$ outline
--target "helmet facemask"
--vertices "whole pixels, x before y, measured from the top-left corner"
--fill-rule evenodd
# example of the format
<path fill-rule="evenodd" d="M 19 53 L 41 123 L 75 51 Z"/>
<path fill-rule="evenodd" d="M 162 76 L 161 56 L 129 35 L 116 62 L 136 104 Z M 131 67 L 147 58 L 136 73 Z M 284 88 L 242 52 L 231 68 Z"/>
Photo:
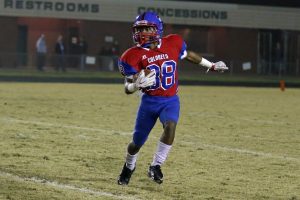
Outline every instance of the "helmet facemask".
<path fill-rule="evenodd" d="M 146 23 L 148 24 L 138 24 L 136 23 L 133 27 L 133 37 L 134 43 L 138 46 L 144 47 L 148 47 L 152 43 L 158 42 L 161 36 L 159 33 L 157 26 L 154 24 Z"/>

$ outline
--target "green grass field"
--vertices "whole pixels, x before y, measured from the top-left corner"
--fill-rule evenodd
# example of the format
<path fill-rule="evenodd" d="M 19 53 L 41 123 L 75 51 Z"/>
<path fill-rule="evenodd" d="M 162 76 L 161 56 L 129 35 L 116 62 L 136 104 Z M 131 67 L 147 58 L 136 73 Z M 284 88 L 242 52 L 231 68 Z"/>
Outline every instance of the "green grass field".
<path fill-rule="evenodd" d="M 178 199 L 238 199 L 271 199 L 295 200 L 300 198 L 300 90 L 287 88 L 283 93 L 277 88 L 208 87 L 194 86 L 181 86 L 179 94 L 181 99 L 181 117 L 177 129 L 175 142 L 168 159 L 162 168 L 165 176 L 163 185 L 158 185 L 150 180 L 145 173 L 151 160 L 163 127 L 158 122 L 145 145 L 140 152 L 136 170 L 129 185 L 125 187 L 116 185 L 116 180 L 123 165 L 127 143 L 130 141 L 139 99 L 137 95 L 128 96 L 124 94 L 122 85 L 35 83 L 0 83 L 0 199 L 34 199 L 43 200 L 62 199 L 66 200 L 83 199 L 155 199 L 159 200 Z"/>

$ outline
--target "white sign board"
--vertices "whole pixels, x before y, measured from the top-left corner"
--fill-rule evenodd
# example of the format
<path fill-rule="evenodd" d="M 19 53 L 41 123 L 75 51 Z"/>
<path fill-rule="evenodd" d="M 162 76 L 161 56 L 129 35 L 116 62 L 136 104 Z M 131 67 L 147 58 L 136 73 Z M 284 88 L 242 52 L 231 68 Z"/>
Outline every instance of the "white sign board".
<path fill-rule="evenodd" d="M 214 26 L 249 28 L 283 29 L 290 30 L 300 30 L 300 8 L 290 8 L 263 6 L 256 6 L 232 4 L 197 2 L 170 1 L 122 0 L 45 0 L 0 0 L 0 16 L 17 16 L 46 17 L 72 19 L 94 20 L 107 21 L 132 22 L 137 15 L 145 11 L 155 11 L 160 15 L 165 23 Z"/>

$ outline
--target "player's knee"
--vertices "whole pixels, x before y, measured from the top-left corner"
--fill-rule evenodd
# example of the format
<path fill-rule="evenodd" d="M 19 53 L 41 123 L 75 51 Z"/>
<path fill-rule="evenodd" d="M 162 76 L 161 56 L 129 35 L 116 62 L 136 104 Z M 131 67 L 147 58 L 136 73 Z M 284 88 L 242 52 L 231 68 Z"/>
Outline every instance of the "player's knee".
<path fill-rule="evenodd" d="M 164 134 L 168 136 L 172 136 L 175 135 L 176 126 L 176 122 L 170 121 L 169 121 L 165 123 L 164 126 Z"/>
<path fill-rule="evenodd" d="M 142 146 L 138 146 L 133 142 L 131 142 L 128 146 L 128 148 L 127 149 L 129 154 L 134 155 L 139 152 L 139 151 L 141 147 Z"/>

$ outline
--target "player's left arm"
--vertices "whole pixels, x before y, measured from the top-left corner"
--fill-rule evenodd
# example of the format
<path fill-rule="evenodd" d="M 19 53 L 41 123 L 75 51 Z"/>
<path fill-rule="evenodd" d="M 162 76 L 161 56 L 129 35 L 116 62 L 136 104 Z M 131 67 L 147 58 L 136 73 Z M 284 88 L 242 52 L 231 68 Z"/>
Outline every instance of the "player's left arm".
<path fill-rule="evenodd" d="M 207 68 L 207 72 L 211 70 L 212 71 L 217 71 L 222 72 L 226 70 L 228 70 L 228 68 L 224 62 L 223 61 L 219 61 L 215 63 L 211 62 L 204 58 L 200 55 L 192 51 L 188 50 L 187 51 L 187 46 L 183 39 L 178 35 L 174 34 L 176 35 L 171 35 L 176 47 L 179 49 L 180 49 L 180 59 L 185 59 L 193 63 L 198 64 L 202 66 Z"/>
<path fill-rule="evenodd" d="M 215 71 L 224 72 L 224 71 L 229 69 L 228 68 L 226 65 L 223 61 L 219 61 L 215 63 L 211 62 L 204 58 L 200 55 L 192 51 L 189 51 L 189 49 L 186 53 L 185 59 L 193 63 L 198 64 L 202 66 L 207 68 L 207 72 L 211 70 L 211 71 Z"/>

